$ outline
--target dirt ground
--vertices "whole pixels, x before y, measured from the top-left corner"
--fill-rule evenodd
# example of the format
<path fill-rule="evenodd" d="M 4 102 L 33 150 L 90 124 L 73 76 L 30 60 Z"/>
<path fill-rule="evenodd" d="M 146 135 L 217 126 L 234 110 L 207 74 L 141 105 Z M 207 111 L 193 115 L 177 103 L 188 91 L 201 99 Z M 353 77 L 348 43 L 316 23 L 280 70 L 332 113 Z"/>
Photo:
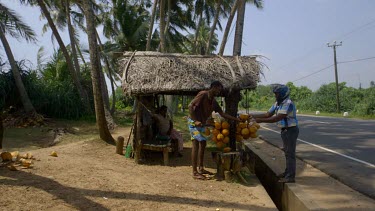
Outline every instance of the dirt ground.
<path fill-rule="evenodd" d="M 152 153 L 142 166 L 135 164 L 133 159 L 129 159 L 115 153 L 115 146 L 106 144 L 98 139 L 94 126 L 85 127 L 78 125 L 70 127 L 68 134 L 63 137 L 61 141 L 52 147 L 47 147 L 54 135 L 48 128 L 38 128 L 38 133 L 33 130 L 7 130 L 4 141 L 4 150 L 10 151 L 19 150 L 21 154 L 29 151 L 38 160 L 34 161 L 33 168 L 11 171 L 5 167 L 0 167 L 0 210 L 276 210 L 275 206 L 255 176 L 250 174 L 247 175 L 248 185 L 211 180 L 202 181 L 191 178 L 190 155 L 191 149 L 185 147 L 182 158 L 172 157 L 170 161 L 170 166 L 163 166 L 162 153 Z M 119 128 L 113 134 L 114 138 L 121 134 L 126 138 L 130 128 Z M 207 152 L 206 163 L 210 171 L 215 172 L 214 164 Z M 52 151 L 56 151 L 58 157 L 49 156 Z M 27 137 L 34 141 L 24 144 Z M 17 134 L 21 131 L 26 134 Z M 13 134 L 13 138 L 9 138 Z"/>

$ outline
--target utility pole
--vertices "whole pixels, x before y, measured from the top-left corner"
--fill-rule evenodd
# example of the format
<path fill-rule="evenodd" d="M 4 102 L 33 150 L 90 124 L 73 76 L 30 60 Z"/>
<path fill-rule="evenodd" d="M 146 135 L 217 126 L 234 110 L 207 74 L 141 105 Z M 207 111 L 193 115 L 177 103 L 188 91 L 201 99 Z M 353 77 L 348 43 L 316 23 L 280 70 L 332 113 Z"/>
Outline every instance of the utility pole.
<path fill-rule="evenodd" d="M 335 40 L 333 43 L 334 44 L 327 43 L 327 44 L 328 47 L 332 47 L 334 51 L 334 65 L 335 73 L 336 89 L 336 94 L 337 108 L 337 112 L 340 113 L 340 103 L 339 94 L 338 79 L 337 64 L 336 51 L 336 47 L 341 46 L 342 46 L 342 42 L 341 41 L 338 45 Z"/>

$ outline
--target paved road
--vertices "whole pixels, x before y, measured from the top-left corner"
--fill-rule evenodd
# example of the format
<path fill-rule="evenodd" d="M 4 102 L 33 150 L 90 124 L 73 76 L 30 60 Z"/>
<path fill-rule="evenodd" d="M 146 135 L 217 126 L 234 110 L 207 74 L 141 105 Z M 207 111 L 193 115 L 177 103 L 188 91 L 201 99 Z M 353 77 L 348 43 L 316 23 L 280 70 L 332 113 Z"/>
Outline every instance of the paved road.
<path fill-rule="evenodd" d="M 304 116 L 298 115 L 300 130 L 299 140 L 297 144 L 297 156 L 302 159 L 354 189 L 375 199 L 375 121 L 367 120 L 361 120 L 341 118 L 320 117 L 310 116 Z M 266 140 L 274 145 L 281 147 L 282 143 L 279 135 L 280 131 L 274 124 L 262 124 L 262 128 L 259 132 Z"/>

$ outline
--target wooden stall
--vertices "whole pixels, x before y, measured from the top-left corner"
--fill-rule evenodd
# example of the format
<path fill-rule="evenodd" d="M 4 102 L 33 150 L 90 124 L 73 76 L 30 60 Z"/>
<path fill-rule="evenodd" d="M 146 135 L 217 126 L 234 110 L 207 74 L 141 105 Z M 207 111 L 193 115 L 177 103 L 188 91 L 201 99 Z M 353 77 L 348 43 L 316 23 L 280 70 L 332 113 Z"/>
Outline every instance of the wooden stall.
<path fill-rule="evenodd" d="M 136 123 L 132 144 L 134 154 L 135 162 L 139 163 L 139 160 L 143 149 L 161 151 L 164 153 L 164 163 L 168 166 L 168 152 L 171 150 L 169 145 L 164 143 L 158 143 L 153 138 L 152 124 L 149 120 L 148 113 L 153 112 L 159 95 L 195 95 L 202 90 L 209 89 L 211 82 L 218 80 L 224 85 L 224 97 L 230 97 L 233 92 L 243 89 L 254 89 L 257 85 L 262 68 L 262 64 L 256 60 L 256 56 L 223 56 L 212 55 L 208 56 L 175 54 L 166 54 L 155 52 L 125 52 L 120 61 L 120 66 L 123 72 L 122 77 L 122 87 L 125 94 L 136 98 L 138 102 L 136 116 Z M 238 107 L 238 101 L 236 105 L 230 105 L 233 107 Z"/>

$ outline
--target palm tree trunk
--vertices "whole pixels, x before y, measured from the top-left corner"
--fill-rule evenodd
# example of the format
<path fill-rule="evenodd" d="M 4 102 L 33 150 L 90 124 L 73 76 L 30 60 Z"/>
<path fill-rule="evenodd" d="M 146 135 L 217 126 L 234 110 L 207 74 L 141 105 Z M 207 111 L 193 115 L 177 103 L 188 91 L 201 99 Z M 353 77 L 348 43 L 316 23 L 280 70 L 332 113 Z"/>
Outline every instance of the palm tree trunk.
<path fill-rule="evenodd" d="M 241 54 L 242 39 L 244 22 L 246 1 L 244 0 L 240 0 L 240 2 L 238 8 L 236 27 L 235 39 L 234 40 L 233 55 L 236 56 L 240 56 Z M 229 115 L 236 116 L 238 111 L 238 106 L 241 97 L 240 90 L 236 89 L 235 90 L 231 90 L 229 94 L 225 97 L 226 111 Z M 230 146 L 233 151 L 237 150 L 236 149 L 236 138 L 235 136 L 236 126 L 235 124 L 231 124 L 230 129 Z"/>
<path fill-rule="evenodd" d="M 228 19 L 224 33 L 219 52 L 219 56 L 220 55 L 222 56 L 224 52 L 226 43 L 228 38 L 229 33 L 233 20 L 237 10 L 238 6 L 240 0 L 236 0 L 232 8 L 230 15 Z"/>
<path fill-rule="evenodd" d="M 194 46 L 193 53 L 195 54 L 199 54 L 200 50 L 197 45 L 198 45 L 198 38 L 201 24 L 202 20 L 202 11 L 201 14 L 199 16 L 198 22 L 197 24 L 195 33 L 194 38 L 194 43 L 193 48 Z"/>
<path fill-rule="evenodd" d="M 116 96 L 114 84 L 114 81 L 112 73 L 112 69 L 108 71 L 108 76 L 110 80 L 112 93 L 112 105 L 110 109 L 110 113 L 113 115 L 116 109 L 115 105 L 116 103 Z M 107 61 L 108 63 L 108 60 Z"/>
<path fill-rule="evenodd" d="M 167 14 L 167 18 L 165 26 L 164 34 L 166 35 L 168 33 L 169 23 L 170 25 L 171 10 L 171 5 L 172 7 L 171 2 L 171 0 L 166 0 L 168 1 L 167 3 L 168 7 Z"/>
<path fill-rule="evenodd" d="M 245 15 L 245 11 L 246 1 L 244 0 L 240 0 L 240 3 L 238 8 L 237 17 L 235 34 L 233 52 L 233 56 L 240 56 L 241 54 L 242 44 L 243 32 Z"/>
<path fill-rule="evenodd" d="M 103 89 L 102 88 L 104 103 L 106 104 L 104 104 L 107 109 L 109 108 L 109 98 L 108 91 L 105 79 L 103 72 L 104 71 L 100 71 L 101 81 Z M 97 56 L 100 58 L 102 57 L 100 52 L 103 52 L 102 45 L 99 35 L 97 31 L 98 30 L 95 30 L 96 34 L 96 38 L 97 38 L 99 44 L 98 46 L 100 51 L 98 51 L 99 55 Z M 110 70 L 109 63 L 106 62 L 106 65 L 108 69 L 108 71 Z M 107 61 L 105 55 L 103 55 L 104 60 Z M 100 64 L 100 70 L 102 70 L 101 63 Z"/>
<path fill-rule="evenodd" d="M 74 29 L 71 22 L 70 11 L 70 0 L 65 0 L 65 5 L 66 13 L 65 11 L 67 21 L 69 37 L 70 39 L 70 43 L 72 51 L 72 55 L 74 64 L 78 79 L 80 80 L 80 66 L 78 60 L 77 52 L 76 47 L 76 41 L 74 35 Z"/>
<path fill-rule="evenodd" d="M 211 28 L 207 43 L 206 50 L 205 54 L 207 55 L 211 53 L 209 49 L 210 49 L 211 43 L 212 38 L 214 33 L 216 29 L 216 27 L 219 17 L 220 14 L 221 0 L 218 0 L 216 4 L 215 10 L 216 12 L 214 19 L 214 21 Z"/>
<path fill-rule="evenodd" d="M 9 61 L 11 66 L 12 72 L 16 85 L 19 94 L 24 108 L 27 113 L 35 112 L 35 110 L 32 104 L 24 86 L 20 73 L 15 60 L 9 44 L 5 36 L 4 32 L 0 29 L 0 38 L 4 48 Z"/>
<path fill-rule="evenodd" d="M 0 112 L 0 149 L 2 149 L 3 135 L 4 131 L 3 124 L 2 114 Z"/>
<path fill-rule="evenodd" d="M 100 52 L 102 52 L 103 58 L 107 68 L 108 72 L 108 77 L 110 80 L 112 93 L 112 106 L 110 110 L 110 113 L 112 116 L 115 110 L 116 97 L 115 96 L 114 82 L 112 74 L 112 69 L 110 66 L 110 64 L 107 57 L 104 53 L 103 47 L 100 37 L 96 30 L 96 34 L 99 44 Z M 104 93 L 106 106 L 108 106 L 108 110 L 109 108 L 109 99 L 107 87 L 105 90 L 107 94 Z M 104 75 L 103 78 L 104 80 Z M 113 119 L 112 120 L 113 122 Z"/>
<path fill-rule="evenodd" d="M 99 130 L 100 138 L 106 142 L 112 144 L 116 143 L 115 142 L 108 129 L 107 122 L 106 122 L 104 106 L 102 95 L 102 89 L 100 81 L 101 77 L 100 76 L 100 61 L 97 44 L 96 35 L 95 23 L 94 16 L 92 9 L 92 5 L 91 1 L 85 0 L 83 3 L 83 7 L 85 12 L 87 28 L 87 33 L 88 37 L 90 54 L 91 72 L 92 84 L 94 97 L 95 111 L 96 116 L 97 126 Z"/>
<path fill-rule="evenodd" d="M 237 116 L 238 108 L 238 104 L 241 98 L 240 90 L 231 90 L 231 91 L 225 98 L 225 112 L 230 115 L 235 116 Z M 230 148 L 233 150 L 231 151 L 236 151 L 236 129 L 236 125 L 235 123 L 231 123 L 230 126 L 230 132 L 229 136 L 230 140 Z"/>
<path fill-rule="evenodd" d="M 104 108 L 106 121 L 108 129 L 111 130 L 115 129 L 116 125 L 110 112 L 109 105 L 109 98 L 108 91 L 104 75 L 104 73 L 103 73 L 101 64 L 99 61 L 100 78 L 101 88 L 104 104 Z M 100 59 L 100 55 L 98 55 L 99 60 Z M 99 54 L 99 51 L 98 52 Z"/>
<path fill-rule="evenodd" d="M 61 50 L 62 51 L 68 66 L 68 68 L 73 79 L 73 81 L 78 91 L 80 97 L 86 109 L 86 112 L 91 113 L 91 109 L 87 93 L 84 90 L 81 84 L 77 75 L 73 64 L 69 54 L 62 39 L 61 38 L 55 25 L 45 4 L 43 0 L 37 0 L 38 4 L 47 20 L 50 27 L 58 43 Z"/>
<path fill-rule="evenodd" d="M 146 51 L 149 51 L 150 50 L 152 35 L 154 23 L 156 15 L 156 11 L 158 0 L 154 0 L 154 3 L 153 4 L 151 18 L 149 28 L 148 34 L 146 47 Z"/>
<path fill-rule="evenodd" d="M 160 0 L 159 8 L 160 12 L 160 44 L 160 50 L 163 54 L 165 51 L 165 46 L 166 42 L 164 30 L 165 30 L 165 2 L 164 0 Z"/>
<path fill-rule="evenodd" d="M 80 49 L 80 47 L 76 42 L 76 48 L 78 52 L 83 63 L 86 64 L 86 62 Z"/>

